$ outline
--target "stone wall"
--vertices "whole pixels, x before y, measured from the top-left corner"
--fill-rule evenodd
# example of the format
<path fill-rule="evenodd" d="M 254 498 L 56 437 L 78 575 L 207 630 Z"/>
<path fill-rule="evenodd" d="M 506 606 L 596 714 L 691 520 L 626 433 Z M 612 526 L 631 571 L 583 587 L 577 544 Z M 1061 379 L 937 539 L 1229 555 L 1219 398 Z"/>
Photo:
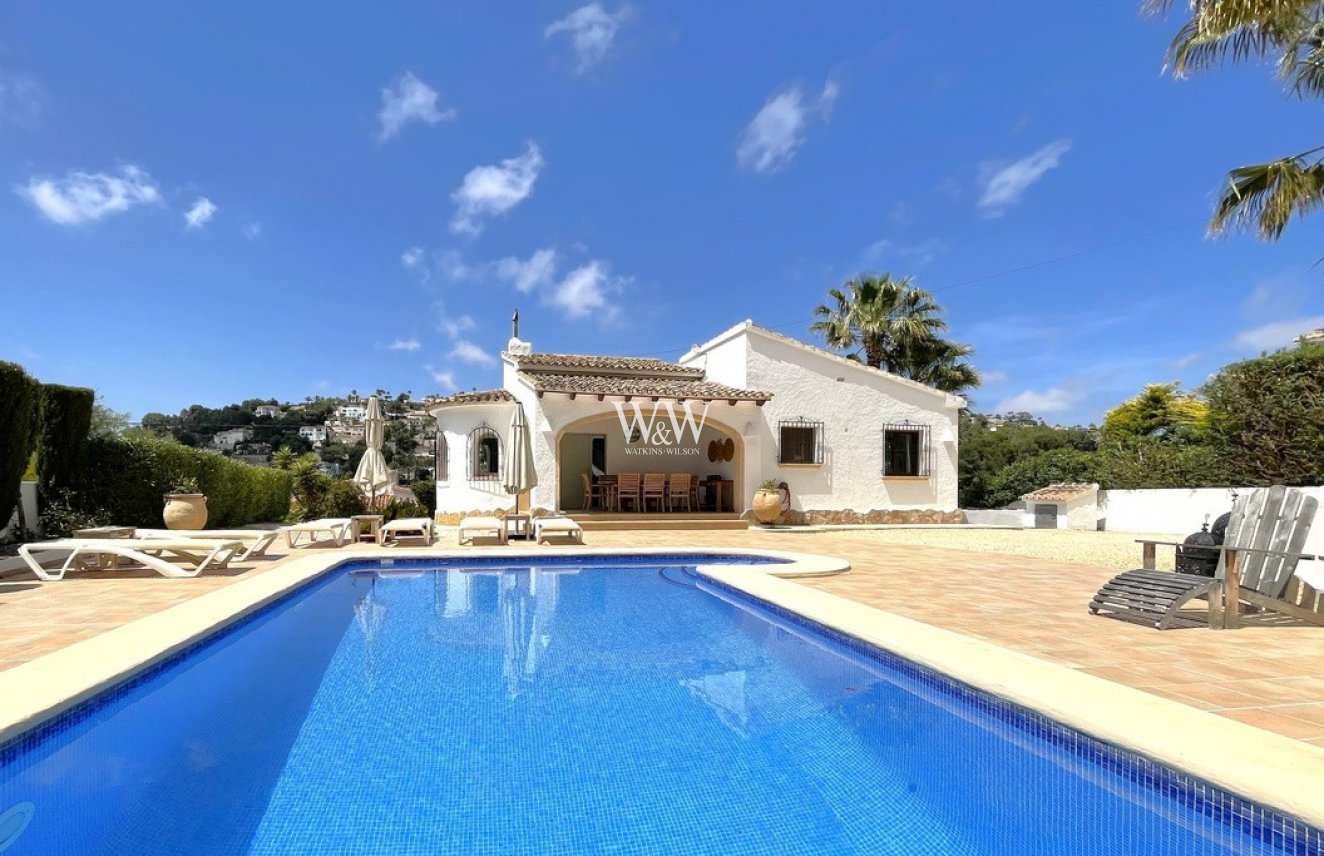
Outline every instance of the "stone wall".
<path fill-rule="evenodd" d="M 511 512 L 506 509 L 474 509 L 469 511 L 457 512 L 449 512 L 439 511 L 434 514 L 434 524 L 440 526 L 457 526 L 465 517 L 474 517 L 491 516 L 503 518 Z M 551 510 L 541 507 L 536 507 L 531 510 L 526 508 L 521 509 L 521 513 L 529 514 L 533 517 L 549 516 L 555 513 Z"/>
<path fill-rule="evenodd" d="M 957 524 L 963 523 L 963 515 L 959 510 L 953 511 L 901 509 L 874 509 L 867 512 L 848 510 L 811 510 L 793 510 L 787 513 L 780 522 L 786 525 L 851 525 L 874 524 Z"/>

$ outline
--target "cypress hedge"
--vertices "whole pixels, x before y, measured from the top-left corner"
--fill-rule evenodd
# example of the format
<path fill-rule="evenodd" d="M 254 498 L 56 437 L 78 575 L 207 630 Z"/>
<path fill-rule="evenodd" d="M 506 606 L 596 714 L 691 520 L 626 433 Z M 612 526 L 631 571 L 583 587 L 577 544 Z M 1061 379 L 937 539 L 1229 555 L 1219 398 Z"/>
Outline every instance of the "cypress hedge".
<path fill-rule="evenodd" d="M 119 526 L 161 527 L 164 497 L 181 479 L 193 478 L 208 498 L 208 528 L 229 528 L 250 523 L 283 521 L 289 510 L 292 482 L 290 473 L 243 464 L 216 453 L 194 449 L 171 440 L 136 436 L 128 439 L 116 437 L 94 438 L 88 442 L 87 473 L 77 493 L 81 505 L 102 510 Z"/>
<path fill-rule="evenodd" d="M 37 440 L 41 400 L 41 385 L 17 365 L 0 361 L 0 530 L 7 525 L 18 502 L 20 484 Z"/>
<path fill-rule="evenodd" d="M 58 490 L 71 488 L 86 466 L 88 441 L 95 398 L 94 390 L 87 388 L 47 384 L 42 387 L 42 410 L 41 429 L 38 447 L 38 474 L 43 494 L 49 495 Z"/>

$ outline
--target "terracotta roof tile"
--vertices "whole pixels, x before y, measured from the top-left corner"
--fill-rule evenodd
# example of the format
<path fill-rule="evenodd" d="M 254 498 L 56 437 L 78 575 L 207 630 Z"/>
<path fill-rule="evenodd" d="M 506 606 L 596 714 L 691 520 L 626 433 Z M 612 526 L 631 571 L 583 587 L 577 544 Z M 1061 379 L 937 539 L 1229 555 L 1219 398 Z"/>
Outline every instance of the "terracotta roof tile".
<path fill-rule="evenodd" d="M 1044 487 L 1023 495 L 1022 498 L 1026 500 L 1056 502 L 1068 501 L 1079 497 L 1098 489 L 1098 484 L 1072 483 L 1059 483 Z"/>
<path fill-rule="evenodd" d="M 515 400 L 513 395 L 504 389 L 497 388 L 489 390 L 462 392 L 431 400 L 433 405 L 472 403 L 493 403 L 510 402 Z"/>
<path fill-rule="evenodd" d="M 767 401 L 773 396 L 770 392 L 741 389 L 693 378 L 657 378 L 610 375 L 574 375 L 538 372 L 523 372 L 522 376 L 539 392 L 571 393 L 589 395 L 623 395 L 679 399 Z"/>
<path fill-rule="evenodd" d="M 541 372 L 563 371 L 569 373 L 602 371 L 667 376 L 693 377 L 698 378 L 703 376 L 702 369 L 687 367 L 652 358 L 541 353 L 514 356 L 517 366 L 521 369 L 536 369 Z"/>

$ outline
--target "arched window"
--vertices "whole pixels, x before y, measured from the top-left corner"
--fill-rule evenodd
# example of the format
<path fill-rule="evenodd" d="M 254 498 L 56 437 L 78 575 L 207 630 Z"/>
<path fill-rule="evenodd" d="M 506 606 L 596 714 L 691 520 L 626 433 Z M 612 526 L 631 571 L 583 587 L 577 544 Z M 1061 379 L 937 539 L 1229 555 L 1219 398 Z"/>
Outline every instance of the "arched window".
<path fill-rule="evenodd" d="M 439 430 L 435 437 L 434 478 L 436 482 L 448 482 L 448 446 L 445 434 Z"/>
<path fill-rule="evenodd" d="M 501 445 L 499 436 L 491 428 L 484 425 L 473 430 L 469 436 L 469 471 L 471 480 L 497 480 L 500 476 L 500 464 Z"/>

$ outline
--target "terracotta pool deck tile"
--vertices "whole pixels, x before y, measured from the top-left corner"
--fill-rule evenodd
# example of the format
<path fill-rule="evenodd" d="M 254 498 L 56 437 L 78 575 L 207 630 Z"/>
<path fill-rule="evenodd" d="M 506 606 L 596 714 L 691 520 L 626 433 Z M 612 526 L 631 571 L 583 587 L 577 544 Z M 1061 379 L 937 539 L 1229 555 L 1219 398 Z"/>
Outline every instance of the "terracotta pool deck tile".
<path fill-rule="evenodd" d="M 1110 569 L 1044 559 L 883 542 L 849 532 L 782 533 L 751 531 L 633 531 L 587 533 L 590 547 L 758 547 L 835 555 L 852 562 L 851 574 L 799 581 L 803 584 L 1183 703 L 1323 745 L 1324 707 L 1324 627 L 1254 625 L 1235 631 L 1216 632 L 1201 628 L 1167 631 L 1091 616 L 1084 607 L 1098 587 L 1116 572 Z M 32 658 L 278 566 L 283 557 L 277 552 L 274 558 L 191 579 L 166 579 L 149 572 L 84 572 L 60 582 L 40 584 L 30 578 L 0 579 L 0 669 L 10 668 Z M 441 531 L 438 547 L 454 548 L 454 530 Z M 293 553 L 335 553 L 322 547 Z"/>

